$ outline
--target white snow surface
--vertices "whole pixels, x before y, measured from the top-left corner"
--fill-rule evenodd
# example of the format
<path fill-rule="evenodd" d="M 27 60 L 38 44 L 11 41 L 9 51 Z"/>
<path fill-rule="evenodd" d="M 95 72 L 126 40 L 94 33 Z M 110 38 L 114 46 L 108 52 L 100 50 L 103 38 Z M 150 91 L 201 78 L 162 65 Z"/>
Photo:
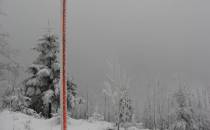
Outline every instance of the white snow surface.
<path fill-rule="evenodd" d="M 56 124 L 56 118 L 53 118 L 48 120 L 42 119 L 37 119 L 27 115 L 20 113 L 12 112 L 8 111 L 4 111 L 0 113 L 0 130 L 60 130 L 60 126 Z M 26 129 L 27 125 L 32 129 Z"/>
<path fill-rule="evenodd" d="M 0 130 L 61 130 L 60 119 L 59 117 L 54 117 L 50 119 L 38 119 L 31 116 L 26 115 L 22 113 L 16 112 L 11 112 L 7 110 L 0 112 Z M 105 130 L 108 128 L 112 128 L 112 124 L 104 121 L 89 121 L 80 119 L 80 120 L 73 119 L 69 118 L 68 123 L 68 130 Z M 131 127 L 127 130 L 140 130 L 135 127 Z M 140 129 L 143 130 L 149 130 L 147 129 Z"/>
<path fill-rule="evenodd" d="M 102 121 L 89 122 L 85 120 L 79 120 L 71 119 L 70 122 L 69 130 L 106 130 L 106 128 L 113 126 L 111 125 L 113 124 Z"/>
<path fill-rule="evenodd" d="M 6 111 L 2 111 L 4 112 L 0 112 L 0 130 L 60 130 L 61 128 L 60 123 L 60 119 L 59 117 L 55 117 L 50 119 L 37 119 L 27 115 L 21 113 Z M 100 121 L 93 122 L 89 122 L 85 120 L 81 120 L 69 119 L 69 123 L 68 128 L 70 130 L 103 130 L 112 125 L 109 123 Z M 31 129 L 26 129 L 27 125 L 27 123 L 30 128 Z"/>
<path fill-rule="evenodd" d="M 39 71 L 37 74 L 39 76 L 42 78 L 42 77 L 46 77 L 50 76 L 50 70 L 46 68 L 44 68 L 40 70 Z"/>

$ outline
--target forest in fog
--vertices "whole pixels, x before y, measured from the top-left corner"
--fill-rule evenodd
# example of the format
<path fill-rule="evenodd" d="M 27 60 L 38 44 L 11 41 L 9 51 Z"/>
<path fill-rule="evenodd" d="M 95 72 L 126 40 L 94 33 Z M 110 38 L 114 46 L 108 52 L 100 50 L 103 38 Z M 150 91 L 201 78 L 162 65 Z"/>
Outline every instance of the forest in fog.
<path fill-rule="evenodd" d="M 93 0 L 85 1 L 71 1 L 68 5 L 67 35 L 68 51 L 67 93 L 68 125 L 68 130 L 210 130 L 210 58 L 209 19 L 210 11 L 208 6 L 210 2 L 199 2 L 194 0 L 148 1 L 144 0 L 134 1 L 97 1 Z M 59 130 L 61 125 L 61 113 L 60 96 L 61 86 L 60 61 L 61 51 L 60 18 L 60 3 L 47 0 L 30 1 L 26 0 L 0 0 L 0 130 Z"/>

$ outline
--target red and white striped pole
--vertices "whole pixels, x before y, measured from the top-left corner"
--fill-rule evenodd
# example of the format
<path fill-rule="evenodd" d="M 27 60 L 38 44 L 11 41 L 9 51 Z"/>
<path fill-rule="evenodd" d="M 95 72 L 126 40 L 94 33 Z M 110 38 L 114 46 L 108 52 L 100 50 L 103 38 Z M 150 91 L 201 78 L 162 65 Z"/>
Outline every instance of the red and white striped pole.
<path fill-rule="evenodd" d="M 66 38 L 66 12 L 67 4 L 67 0 L 61 0 L 62 11 L 61 18 L 61 30 L 62 36 L 61 34 L 62 39 L 61 48 L 61 92 L 60 90 L 61 94 L 60 94 L 61 99 L 60 103 L 61 107 L 61 130 L 67 130 L 67 57 L 66 53 L 67 55 L 66 49 L 67 51 Z"/>

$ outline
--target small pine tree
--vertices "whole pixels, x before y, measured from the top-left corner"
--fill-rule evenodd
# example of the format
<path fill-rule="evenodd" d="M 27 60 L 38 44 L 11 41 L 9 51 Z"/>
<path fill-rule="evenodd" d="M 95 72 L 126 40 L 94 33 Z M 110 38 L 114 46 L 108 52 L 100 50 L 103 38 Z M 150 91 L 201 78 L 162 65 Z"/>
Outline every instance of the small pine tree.
<path fill-rule="evenodd" d="M 68 95 L 67 98 L 68 102 L 67 103 L 68 109 L 69 111 L 73 109 L 75 105 L 75 100 L 78 95 L 77 88 L 77 84 L 73 83 L 73 81 L 68 80 L 67 83 L 67 91 Z"/>
<path fill-rule="evenodd" d="M 171 127 L 173 128 L 171 129 L 180 129 L 191 130 L 195 130 L 197 129 L 196 120 L 194 111 L 191 106 L 190 106 L 188 101 L 189 97 L 189 96 L 185 88 L 181 88 L 181 86 L 176 93 L 174 95 L 176 101 L 177 107 L 175 110 L 175 111 L 171 116 L 175 117 L 173 123 Z"/>
<path fill-rule="evenodd" d="M 120 129 L 120 125 L 126 126 L 126 123 L 131 121 L 132 117 L 132 111 L 131 100 L 128 96 L 128 90 L 130 86 L 130 80 L 124 70 L 123 72 L 119 63 L 113 64 L 112 63 L 108 61 L 109 69 L 109 73 L 106 75 L 107 79 L 104 83 L 105 87 L 103 90 L 103 93 L 107 95 L 112 103 L 113 108 L 115 115 L 115 122 L 118 128 L 117 128 L 118 130 Z"/>
<path fill-rule="evenodd" d="M 131 100 L 128 95 L 128 92 L 126 88 L 122 88 L 121 90 L 119 104 L 119 110 L 117 114 L 117 125 L 119 129 L 120 125 L 122 125 L 126 130 L 128 126 L 128 123 L 131 123 L 132 121 L 133 110 L 131 102 Z"/>
<path fill-rule="evenodd" d="M 75 118 L 76 116 L 77 115 L 81 113 L 75 112 L 75 109 L 78 109 L 75 107 L 79 107 L 79 105 L 84 104 L 85 101 L 84 100 L 81 96 L 79 96 L 78 92 L 78 88 L 76 82 L 75 84 L 73 80 L 68 80 L 67 83 L 67 107 L 71 117 Z"/>

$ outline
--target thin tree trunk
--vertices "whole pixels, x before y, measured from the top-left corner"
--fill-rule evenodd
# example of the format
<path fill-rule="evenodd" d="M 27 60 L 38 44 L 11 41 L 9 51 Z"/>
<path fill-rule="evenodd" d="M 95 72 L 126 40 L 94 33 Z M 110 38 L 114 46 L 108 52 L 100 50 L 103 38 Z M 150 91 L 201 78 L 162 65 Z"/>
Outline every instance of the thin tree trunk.
<path fill-rule="evenodd" d="M 86 111 L 86 119 L 90 118 L 89 117 L 89 94 L 87 89 L 87 98 Z"/>
<path fill-rule="evenodd" d="M 52 117 L 51 112 L 52 108 L 51 110 L 51 103 L 49 103 L 48 112 L 48 118 L 51 118 Z"/>
<path fill-rule="evenodd" d="M 106 109 L 107 103 L 106 98 L 106 94 L 103 96 L 105 96 L 104 99 L 105 102 L 104 107 L 104 119 L 106 122 L 107 117 L 106 119 L 107 112 Z"/>
<path fill-rule="evenodd" d="M 154 86 L 153 95 L 153 103 L 154 109 L 153 107 L 154 110 L 153 111 L 154 125 L 154 130 L 156 130 L 156 91 Z"/>
<path fill-rule="evenodd" d="M 108 122 L 110 122 L 110 104 L 108 100 L 107 105 L 108 103 Z"/>
<path fill-rule="evenodd" d="M 169 114 L 170 110 L 170 103 L 169 96 L 167 97 L 167 101 L 168 109 L 167 107 L 168 111 L 168 129 L 170 130 L 170 118 Z"/>

